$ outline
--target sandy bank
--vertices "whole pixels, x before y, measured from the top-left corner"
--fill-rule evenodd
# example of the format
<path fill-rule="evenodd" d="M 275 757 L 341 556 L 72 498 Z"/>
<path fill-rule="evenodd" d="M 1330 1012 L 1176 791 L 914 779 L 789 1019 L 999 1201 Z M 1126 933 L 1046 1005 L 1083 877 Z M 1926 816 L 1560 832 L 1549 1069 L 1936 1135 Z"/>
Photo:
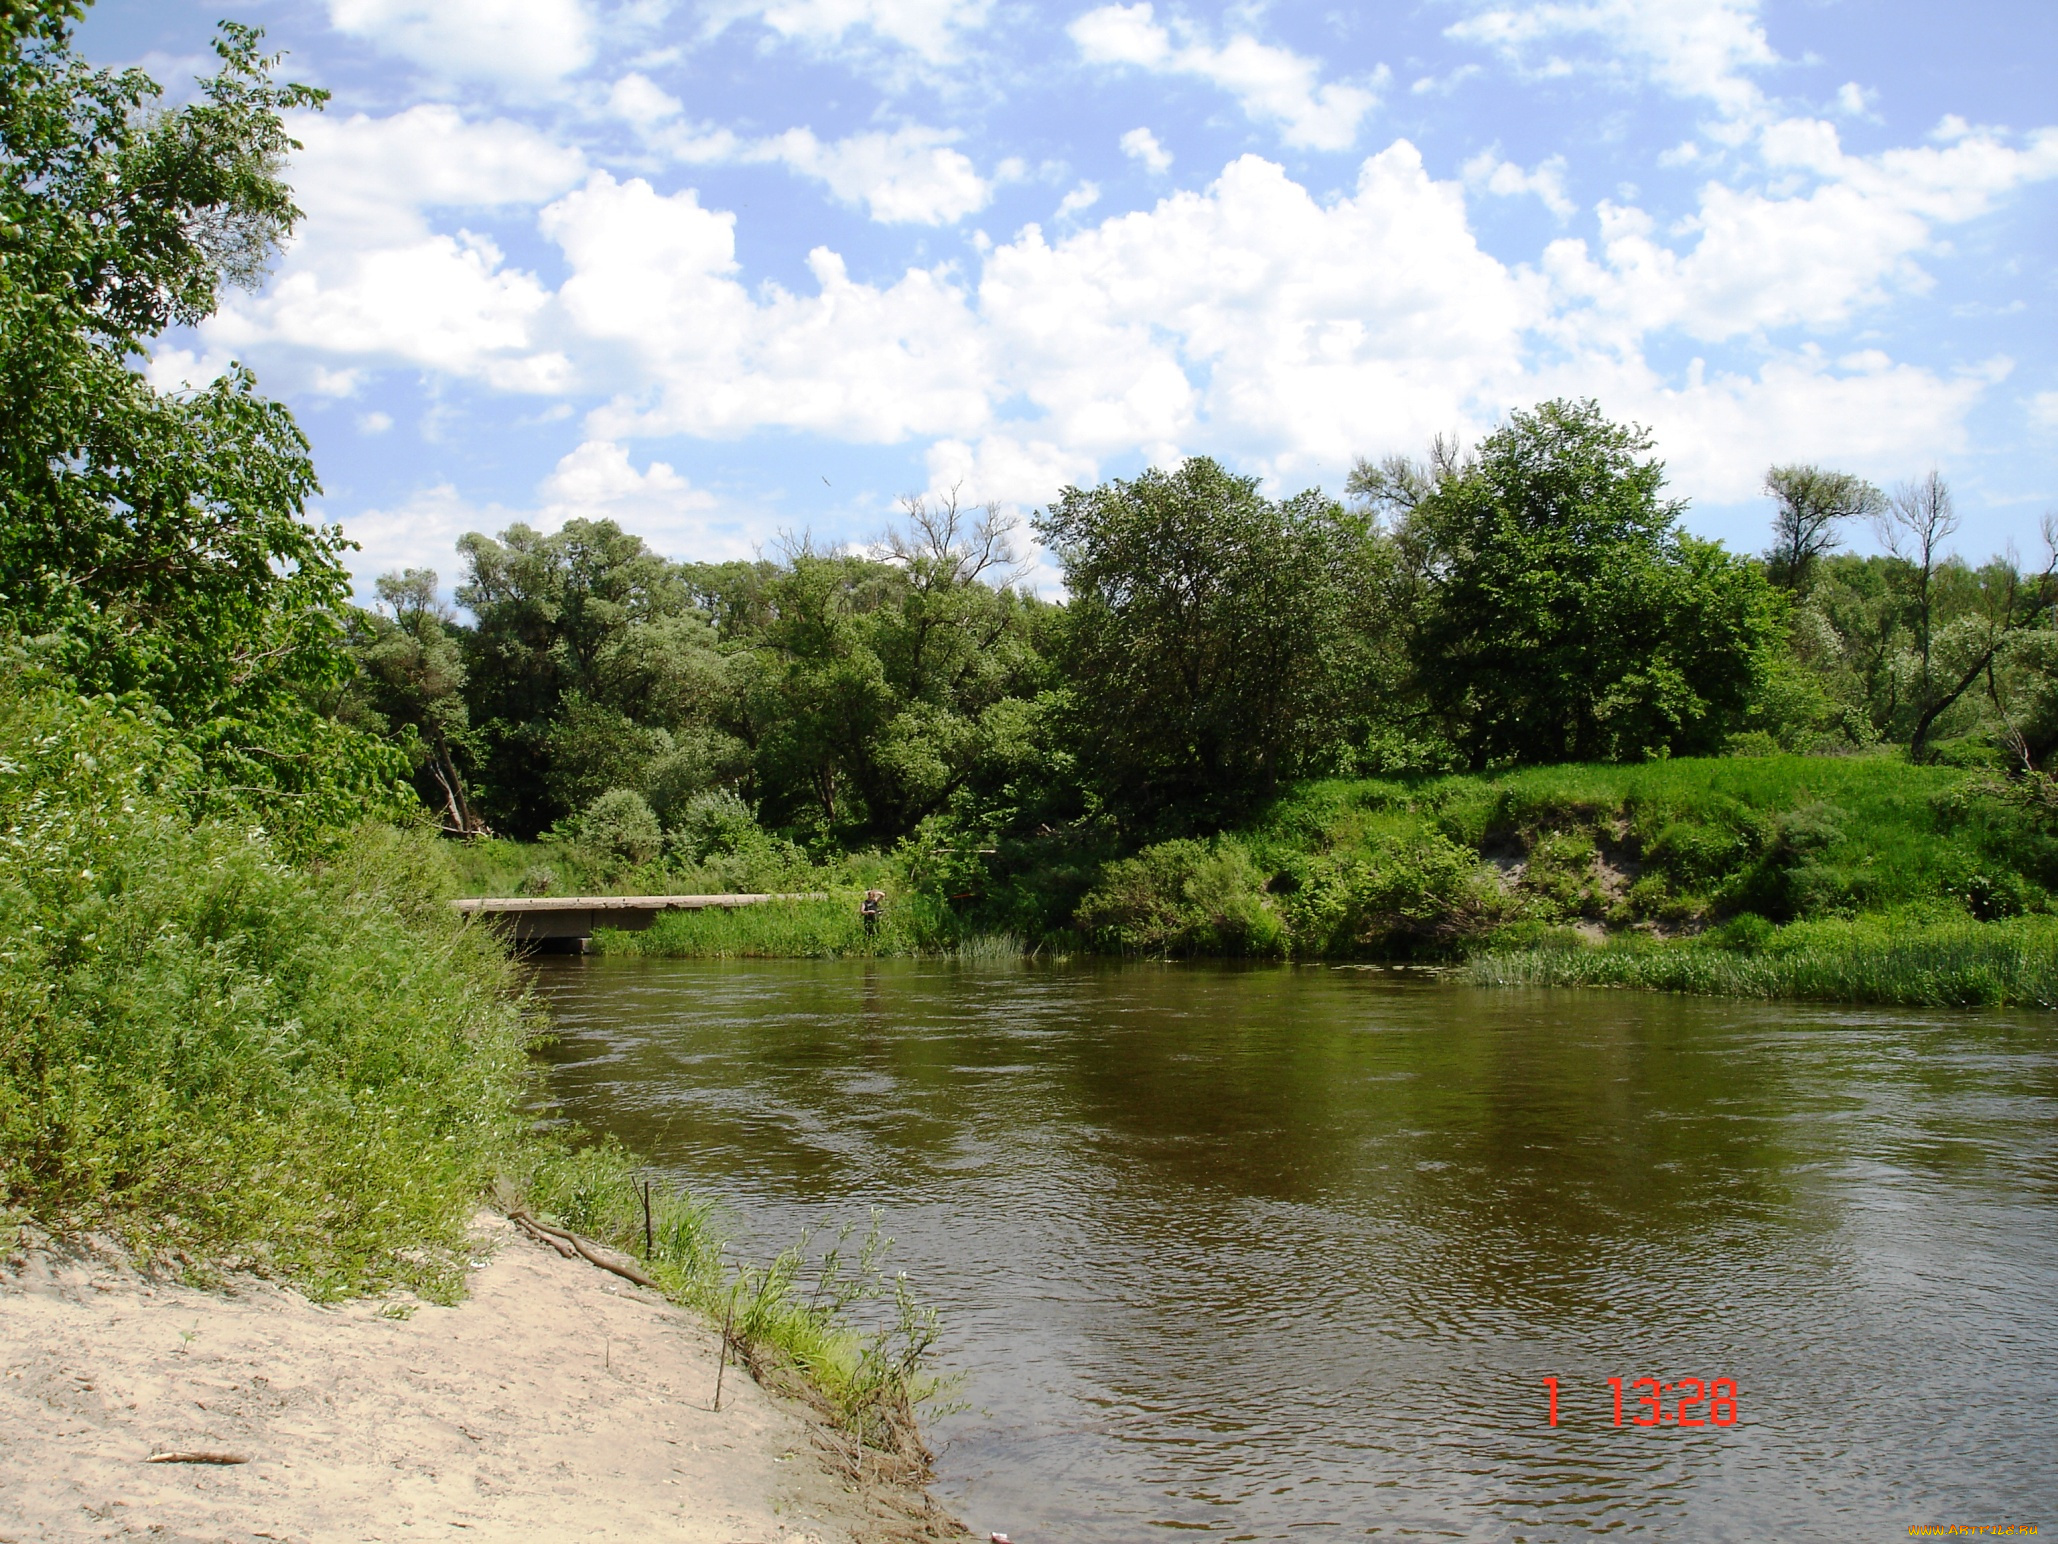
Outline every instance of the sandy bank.
<path fill-rule="evenodd" d="M 564 1260 L 495 1219 L 480 1218 L 469 1299 L 455 1309 L 422 1304 L 406 1319 L 376 1301 L 323 1308 L 261 1283 L 220 1294 L 143 1279 L 108 1257 L 37 1250 L 0 1273 L 0 1541 L 147 1537 L 160 1540 L 665 1540 L 763 1544 L 964 1537 L 944 1519 L 911 1524 L 908 1496 L 855 1489 L 829 1459 L 824 1434 L 731 1366 L 715 1413 L 716 1337 L 675 1307 L 579 1260 Z M 232 1466 L 145 1462 L 162 1451 L 234 1453 L 249 1462 Z"/>

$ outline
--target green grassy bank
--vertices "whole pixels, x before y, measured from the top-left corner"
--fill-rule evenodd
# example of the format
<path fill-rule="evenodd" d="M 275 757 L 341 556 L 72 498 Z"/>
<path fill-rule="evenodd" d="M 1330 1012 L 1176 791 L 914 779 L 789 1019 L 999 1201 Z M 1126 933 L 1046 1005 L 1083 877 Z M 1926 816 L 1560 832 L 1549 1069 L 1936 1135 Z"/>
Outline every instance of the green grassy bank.
<path fill-rule="evenodd" d="M 1493 775 L 1319 781 L 1294 788 L 1240 830 L 1127 849 L 1067 832 L 979 849 L 939 838 L 817 865 L 757 832 L 711 867 L 649 867 L 633 876 L 650 887 L 825 889 L 831 900 L 667 916 L 646 933 L 602 935 L 604 951 L 702 958 L 1020 953 L 1464 962 L 1475 981 L 1639 986 L 1668 990 L 1905 1003 L 2049 1004 L 2058 961 L 2058 795 L 2046 781 L 1877 757 L 1760 756 L 1534 768 Z M 862 932 L 856 902 L 863 884 L 885 885 L 893 900 L 876 936 Z M 606 888 L 606 865 L 563 842 L 551 850 L 559 867 Z M 499 843 L 499 864 L 542 849 Z M 719 886 L 722 862 L 753 883 Z"/>
<path fill-rule="evenodd" d="M 535 1134 L 529 1045 L 543 1027 L 497 937 L 456 917 L 447 847 L 428 834 L 380 827 L 334 834 L 290 859 L 252 819 L 222 816 L 220 795 L 152 719 L 17 678 L 0 683 L 0 1252 L 25 1221 L 62 1236 L 98 1234 L 203 1283 L 228 1269 L 256 1270 L 324 1299 L 401 1287 L 445 1302 L 462 1294 L 467 1220 L 490 1197 L 645 1254 L 637 1162 L 621 1150 Z M 912 1409 L 929 1389 L 921 1365 L 934 1325 L 880 1269 L 879 1252 L 795 1251 L 756 1265 L 727 1257 L 711 1210 L 690 1195 L 655 1193 L 651 1271 L 674 1297 L 732 1321 L 737 1344 L 756 1370 L 811 1396 L 848 1430 L 919 1469 Z M 850 1310 L 883 1296 L 878 1333 L 855 1331 Z"/>

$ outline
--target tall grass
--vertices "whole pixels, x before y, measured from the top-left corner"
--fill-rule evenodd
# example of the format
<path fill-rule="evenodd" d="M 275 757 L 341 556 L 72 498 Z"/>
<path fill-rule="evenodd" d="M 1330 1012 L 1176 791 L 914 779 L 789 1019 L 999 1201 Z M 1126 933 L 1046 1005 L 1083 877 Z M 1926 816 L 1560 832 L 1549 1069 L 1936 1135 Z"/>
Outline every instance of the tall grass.
<path fill-rule="evenodd" d="M 1735 951 L 1689 942 L 1536 949 L 1487 954 L 1466 965 L 1463 978 L 1479 986 L 1617 986 L 1706 995 L 1947 1007 L 2014 1006 L 2058 1009 L 2058 918 L 2038 917 L 1986 923 L 1964 920 L 1917 922 L 1884 918 L 1807 922 L 1779 930 L 1759 951 Z"/>
<path fill-rule="evenodd" d="M 643 1252 L 633 1158 L 607 1143 L 579 1149 L 532 1134 L 522 1111 L 535 1018 L 494 933 L 464 925 L 451 908 L 445 858 L 427 833 L 373 828 L 327 846 L 334 856 L 312 867 L 287 863 L 261 828 L 191 815 L 189 765 L 155 725 L 119 707 L 0 681 L 0 1217 L 29 1218 L 55 1233 L 110 1232 L 141 1252 L 184 1256 L 195 1276 L 238 1267 L 292 1281 L 317 1299 L 401 1286 L 446 1302 L 462 1294 L 467 1221 L 489 1193 L 558 1217 L 570 1228 Z M 671 1295 L 733 1325 L 734 1344 L 754 1372 L 808 1396 L 905 1480 L 925 1476 L 914 1410 L 936 1388 L 923 1369 L 936 1323 L 881 1266 L 883 1240 L 808 1254 L 805 1243 L 758 1265 L 727 1259 L 709 1207 L 685 1195 L 656 1196 L 651 1272 Z M 785 923 L 826 937 L 830 909 L 818 906 Z M 834 914 L 859 935 L 854 902 Z"/>
<path fill-rule="evenodd" d="M 889 902 L 874 932 L 867 932 L 860 911 L 862 891 L 848 891 L 820 900 L 774 900 L 738 907 L 660 913 L 648 929 L 637 931 L 601 930 L 594 935 L 595 952 L 613 955 L 641 955 L 699 959 L 848 958 L 922 957 L 948 955 L 958 947 L 954 919 L 940 902 L 917 893 Z"/>
<path fill-rule="evenodd" d="M 399 1283 L 442 1298 L 458 1289 L 465 1222 L 483 1189 L 516 1149 L 529 1022 L 500 949 L 483 931 L 462 926 L 439 897 L 441 868 L 430 838 L 383 829 L 363 832 L 312 868 L 287 864 L 260 828 L 189 815 L 179 757 L 155 726 L 115 707 L 15 683 L 0 686 L 0 1200 L 58 1231 L 112 1230 L 141 1248 L 177 1249 L 290 1277 L 318 1298 Z"/>

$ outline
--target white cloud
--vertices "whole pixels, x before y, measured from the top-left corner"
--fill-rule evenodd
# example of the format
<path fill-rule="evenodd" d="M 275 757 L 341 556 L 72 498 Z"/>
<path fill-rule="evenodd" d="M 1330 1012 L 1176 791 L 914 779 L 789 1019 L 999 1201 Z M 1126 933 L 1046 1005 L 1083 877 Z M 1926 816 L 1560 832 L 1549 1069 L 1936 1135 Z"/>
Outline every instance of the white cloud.
<path fill-rule="evenodd" d="M 473 124 L 448 105 L 424 105 L 387 117 L 301 118 L 292 127 L 305 148 L 295 154 L 288 173 L 308 217 L 273 281 L 259 297 L 232 292 L 201 332 L 215 350 L 283 342 L 325 355 L 370 356 L 482 379 L 511 390 L 557 391 L 571 383 L 569 361 L 539 343 L 538 324 L 551 296 L 535 275 L 508 267 L 496 242 L 473 232 L 437 233 L 428 217 L 432 211 L 492 212 L 538 204 L 577 182 L 585 167 L 584 156 L 521 124 L 501 118 Z"/>
<path fill-rule="evenodd" d="M 1535 395 L 1597 395 L 1612 415 L 1652 426 L 1673 487 L 1709 504 L 1742 502 L 1759 496 L 1764 468 L 1778 462 L 1817 461 L 1848 468 L 1883 482 L 1907 475 L 1911 463 L 1954 453 L 1967 445 L 1966 417 L 1992 384 L 1991 373 L 1949 377 L 1873 354 L 1831 363 L 1816 348 L 1777 352 L 1753 372 L 1711 372 L 1696 360 L 1680 380 L 1666 380 L 1639 358 L 1615 363 L 1592 355 L 1537 377 Z"/>
<path fill-rule="evenodd" d="M 1259 458 L 1275 470 L 1348 458 L 1372 434 L 1392 433 L 1409 443 L 1460 418 L 1475 418 L 1519 372 L 1522 333 L 1537 312 L 1541 290 L 1479 250 L 1467 226 L 1461 189 L 1429 178 L 1414 147 L 1403 141 L 1365 162 L 1352 195 L 1324 205 L 1270 162 L 1246 155 L 1205 192 L 1179 194 L 1051 245 L 1034 228 L 989 255 L 979 293 L 1004 389 L 1019 393 L 1047 415 L 1034 434 L 1075 453 L 1173 452 L 1189 442 Z"/>
<path fill-rule="evenodd" d="M 1152 4 L 1104 5 L 1075 19 L 1067 29 L 1085 59 L 1093 63 L 1134 66 L 1155 72 L 1197 75 L 1233 95 L 1251 118 L 1277 123 L 1286 144 L 1314 149 L 1343 150 L 1354 144 L 1363 118 L 1378 103 L 1377 91 L 1363 84 L 1320 81 L 1320 62 L 1240 33 L 1218 48 L 1179 23 L 1182 35 L 1176 43 L 1169 29 L 1155 20 Z"/>
<path fill-rule="evenodd" d="M 773 0 L 737 8 L 737 14 L 754 14 L 779 35 L 819 45 L 840 44 L 853 32 L 863 32 L 909 50 L 930 63 L 948 62 L 962 50 L 964 37 L 982 25 L 991 8 L 991 0 Z"/>
<path fill-rule="evenodd" d="M 358 543 L 360 551 L 344 554 L 361 594 L 370 591 L 379 574 L 412 567 L 436 570 L 447 588 L 458 566 L 454 545 L 460 536 L 472 530 L 496 531 L 520 516 L 494 506 L 480 507 L 469 502 L 447 481 L 417 491 L 398 506 L 368 509 L 350 516 L 343 522 L 346 536 Z M 325 519 L 334 519 L 333 513 L 317 512 Z"/>
<path fill-rule="evenodd" d="M 1837 105 L 1839 110 L 1848 116 L 1864 118 L 1873 116 L 1872 109 L 1878 98 L 1878 93 L 1867 89 L 1853 80 L 1841 86 L 1837 94 Z"/>
<path fill-rule="evenodd" d="M 1899 292 L 1922 292 L 1931 281 L 1917 259 L 1937 243 L 1937 228 L 1986 214 L 2002 195 L 2029 182 L 2058 176 L 2058 131 L 2042 131 L 2019 149 L 1980 131 L 1947 146 L 1892 150 L 1870 158 L 1844 155 L 1833 126 L 1818 120 L 1786 120 L 1764 130 L 1762 156 L 1773 170 L 1815 185 L 1786 196 L 1714 182 L 1705 186 L 1683 251 L 1667 243 L 1643 210 L 1612 204 L 1601 205 L 1601 257 L 1597 262 L 1582 240 L 1560 241 L 1546 250 L 1542 265 L 1570 309 L 1564 325 L 1628 349 L 1652 332 L 1675 327 L 1694 338 L 1712 341 L 1787 327 L 1827 330 Z"/>
<path fill-rule="evenodd" d="M 1097 203 L 1100 197 L 1100 187 L 1090 180 L 1083 180 L 1063 196 L 1055 212 L 1055 218 L 1065 220 L 1084 211 Z"/>
<path fill-rule="evenodd" d="M 476 376 L 509 390 L 557 392 L 571 385 L 571 365 L 559 354 L 537 352 L 534 324 L 551 297 L 534 275 L 504 267 L 501 251 L 489 238 L 462 231 L 456 236 L 436 235 L 408 245 L 349 254 L 320 268 L 290 269 L 259 298 L 230 297 L 203 331 L 209 342 L 235 350 L 260 341 L 289 343 L 330 354 L 381 356 L 463 376 Z"/>
<path fill-rule="evenodd" d="M 2045 391 L 2029 397 L 2025 404 L 2032 422 L 2043 429 L 2058 430 L 2058 391 Z"/>
<path fill-rule="evenodd" d="M 949 224 L 985 207 L 991 198 L 991 186 L 965 154 L 950 147 L 957 134 L 910 124 L 891 133 L 869 132 L 826 143 L 802 127 L 743 150 L 744 158 L 782 161 L 797 172 L 824 182 L 842 201 L 865 204 L 872 218 L 883 223 Z"/>
<path fill-rule="evenodd" d="M 1651 83 L 1678 96 L 1709 101 L 1725 117 L 1744 118 L 1759 111 L 1764 95 L 1749 74 L 1780 63 L 1759 20 L 1759 0 L 1533 0 L 1529 3 L 1488 8 L 1447 28 L 1450 37 L 1492 48 L 1517 67 L 1544 77 L 1596 71 Z M 1601 60 L 1565 54 L 1560 45 L 1584 42 L 1601 52 Z"/>
<path fill-rule="evenodd" d="M 1160 144 L 1149 128 L 1140 127 L 1126 132 L 1121 137 L 1119 143 L 1123 154 L 1139 161 L 1153 174 L 1162 174 L 1169 169 L 1173 160 L 1172 153 Z"/>
<path fill-rule="evenodd" d="M 646 129 L 678 116 L 684 105 L 640 72 L 630 72 L 614 82 L 609 92 L 606 108 L 610 114 L 632 124 Z"/>
<path fill-rule="evenodd" d="M 359 432 L 366 435 L 379 435 L 387 432 L 393 427 L 393 418 L 383 411 L 372 411 L 359 416 L 356 422 Z"/>
<path fill-rule="evenodd" d="M 1532 171 L 1525 171 L 1514 163 L 1502 160 L 1492 151 L 1484 151 L 1463 164 L 1460 172 L 1467 184 L 1497 196 L 1517 196 L 1534 193 L 1561 223 L 1570 218 L 1576 208 L 1564 188 L 1566 161 L 1562 155 L 1554 155 L 1541 162 Z"/>
<path fill-rule="evenodd" d="M 571 519 L 612 519 L 659 550 L 714 561 L 753 556 L 752 544 L 739 521 L 722 511 L 718 500 L 660 460 L 636 471 L 625 446 L 589 439 L 561 458 L 539 485 L 530 507 L 473 504 L 446 481 L 419 490 L 395 507 L 369 509 L 345 520 L 345 533 L 364 549 L 349 558 L 360 591 L 368 590 L 378 574 L 402 567 L 436 569 L 448 590 L 461 569 L 455 550 L 458 537 L 475 530 L 494 535 L 519 521 L 549 534 Z"/>
<path fill-rule="evenodd" d="M 364 39 L 441 77 L 492 81 L 520 89 L 552 85 L 589 64 L 594 54 L 594 25 L 581 0 L 328 0 L 330 22 L 338 31 Z"/>
<path fill-rule="evenodd" d="M 772 285 L 755 296 L 735 279 L 734 215 L 706 210 L 690 190 L 664 197 L 639 178 L 622 184 L 600 172 L 586 186 L 543 211 L 543 231 L 561 247 L 571 271 L 559 299 L 571 326 L 625 361 L 638 386 L 593 416 L 596 433 L 734 435 L 765 427 L 798 428 L 859 442 L 893 442 L 914 433 L 967 434 L 984 426 L 991 373 L 962 293 L 937 273 L 915 267 L 889 288 L 852 282 L 837 255 L 819 247 L 808 257 L 818 293 L 799 297 Z"/>
<path fill-rule="evenodd" d="M 485 209 L 541 203 L 575 184 L 585 172 L 585 156 L 526 125 L 503 117 L 473 123 L 452 106 L 426 103 L 386 117 L 297 114 L 290 127 L 304 147 L 293 154 L 287 176 L 306 215 L 299 246 L 359 248 L 424 237 L 431 231 L 423 212 L 432 208 Z"/>

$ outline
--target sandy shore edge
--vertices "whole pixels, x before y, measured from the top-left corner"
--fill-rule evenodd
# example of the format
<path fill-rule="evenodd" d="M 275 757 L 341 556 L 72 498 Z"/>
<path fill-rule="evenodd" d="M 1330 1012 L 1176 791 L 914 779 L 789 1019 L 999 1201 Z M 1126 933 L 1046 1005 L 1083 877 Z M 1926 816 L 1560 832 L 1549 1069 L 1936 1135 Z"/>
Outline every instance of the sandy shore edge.
<path fill-rule="evenodd" d="M 580 1260 L 566 1260 L 483 1212 L 474 1222 L 469 1298 L 455 1308 L 364 1300 L 327 1308 L 253 1278 L 210 1292 L 141 1276 L 110 1251 L 40 1245 L 16 1250 L 0 1272 L 0 1542 L 143 1538 L 168 1541 L 675 1540 L 697 1544 L 857 1544 L 970 1537 L 919 1493 L 852 1483 L 834 1461 L 837 1438 L 730 1366 L 716 1413 L 717 1336 L 682 1309 Z M 239 1465 L 147 1461 L 164 1452 L 237 1456 Z"/>

